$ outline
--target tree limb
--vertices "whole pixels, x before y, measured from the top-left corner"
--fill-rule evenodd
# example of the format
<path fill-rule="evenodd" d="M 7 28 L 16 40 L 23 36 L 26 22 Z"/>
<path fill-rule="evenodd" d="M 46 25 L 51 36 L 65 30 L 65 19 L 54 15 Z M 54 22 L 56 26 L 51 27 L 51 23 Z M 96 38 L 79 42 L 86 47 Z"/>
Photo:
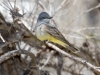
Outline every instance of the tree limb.
<path fill-rule="evenodd" d="M 72 55 L 62 50 L 56 46 L 50 43 L 46 42 L 46 44 L 50 47 L 51 47 L 56 50 L 56 51 L 61 53 L 65 55 L 71 59 L 80 63 L 88 67 L 89 67 L 94 70 L 100 72 L 100 69 L 97 67 L 88 62 L 87 61 L 80 58 Z"/>
<path fill-rule="evenodd" d="M 10 51 L 1 56 L 0 57 L 0 63 L 4 62 L 4 61 L 9 59 L 10 58 L 20 54 L 24 54 L 29 55 L 32 59 L 31 63 L 32 63 L 35 67 L 36 61 L 34 54 L 28 51 L 24 50 L 12 50 L 14 51 Z M 33 64 L 33 63 L 34 63 L 35 64 Z"/>

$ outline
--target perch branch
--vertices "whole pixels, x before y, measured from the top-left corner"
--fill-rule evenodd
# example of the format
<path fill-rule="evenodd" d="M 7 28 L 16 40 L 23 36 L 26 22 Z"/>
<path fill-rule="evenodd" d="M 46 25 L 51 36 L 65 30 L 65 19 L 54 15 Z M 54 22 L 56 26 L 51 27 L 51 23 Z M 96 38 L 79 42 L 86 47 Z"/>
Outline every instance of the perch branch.
<path fill-rule="evenodd" d="M 85 60 L 82 59 L 69 54 L 69 53 L 66 52 L 62 50 L 56 46 L 50 43 L 46 42 L 46 44 L 50 47 L 51 47 L 56 50 L 56 51 L 61 53 L 65 55 L 71 59 L 80 63 L 86 66 L 91 68 L 92 69 L 96 70 L 96 71 L 100 72 L 100 69 L 97 69 L 99 68 L 95 66 Z"/>

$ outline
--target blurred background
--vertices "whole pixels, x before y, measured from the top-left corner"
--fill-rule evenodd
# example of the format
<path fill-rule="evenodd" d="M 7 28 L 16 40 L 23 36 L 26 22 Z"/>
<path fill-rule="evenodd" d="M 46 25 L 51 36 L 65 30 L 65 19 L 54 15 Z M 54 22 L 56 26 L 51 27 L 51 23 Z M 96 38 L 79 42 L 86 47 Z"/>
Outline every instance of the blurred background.
<path fill-rule="evenodd" d="M 32 29 L 36 23 L 36 20 L 40 12 L 44 11 L 48 12 L 52 17 L 53 15 L 52 23 L 56 25 L 57 27 L 62 33 L 68 41 L 79 48 L 83 51 L 83 59 L 84 59 L 93 64 L 97 66 L 100 66 L 100 30 L 100 0 L 16 0 L 16 3 L 15 0 L 9 0 L 13 8 L 15 4 L 17 8 L 18 6 L 19 12 L 19 13 L 24 14 L 25 14 L 24 17 L 26 21 Z M 62 70 L 62 75 L 96 75 L 100 75 L 100 73 L 94 71 L 87 67 L 83 65 L 78 63 L 78 62 L 72 60 L 67 57 L 64 57 L 64 62 Z M 50 66 L 48 66 L 48 65 L 43 68 L 43 70 L 46 70 L 50 72 L 50 75 L 57 75 L 55 66 L 57 62 L 57 58 L 54 56 L 49 62 Z M 6 9 L 4 7 L 0 6 L 0 11 L 4 16 L 6 20 L 6 21 L 11 22 L 13 21 L 11 17 L 10 12 Z M 26 46 L 25 43 L 21 42 L 21 48 L 25 47 Z M 31 51 L 36 55 L 37 52 L 31 48 L 30 52 Z M 1 0 L 1 5 L 3 1 L 5 2 L 9 2 L 6 0 Z M 42 63 L 46 60 L 41 60 L 41 64 Z M 28 50 L 29 46 L 28 47 L 27 45 L 26 50 Z"/>

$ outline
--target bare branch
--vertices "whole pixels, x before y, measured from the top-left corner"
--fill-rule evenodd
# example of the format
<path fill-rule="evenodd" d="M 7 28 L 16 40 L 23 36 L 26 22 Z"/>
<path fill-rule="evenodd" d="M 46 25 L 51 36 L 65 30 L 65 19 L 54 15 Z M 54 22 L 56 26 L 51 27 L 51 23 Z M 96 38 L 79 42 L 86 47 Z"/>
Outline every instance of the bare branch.
<path fill-rule="evenodd" d="M 14 51 L 10 51 L 1 56 L 0 57 L 0 63 L 4 62 L 4 61 L 9 59 L 10 58 L 20 54 L 24 54 L 29 55 L 32 59 L 32 63 L 33 61 L 32 65 L 34 62 L 34 66 L 36 64 L 36 60 L 34 54 L 28 51 L 24 50 L 12 50 Z"/>
<path fill-rule="evenodd" d="M 100 7 L 100 2 L 98 5 L 94 7 L 87 10 L 76 17 L 70 22 L 69 21 L 68 25 L 66 25 L 65 29 L 62 30 L 65 31 L 66 27 L 70 26 L 71 24 L 72 23 L 77 19 L 87 13 L 91 11 Z"/>
<path fill-rule="evenodd" d="M 55 11 L 53 15 L 53 16 L 62 8 L 67 4 L 69 0 L 63 0 L 61 4 L 59 6 Z"/>
<path fill-rule="evenodd" d="M 4 38 L 2 36 L 0 32 L 0 37 L 3 42 L 6 42 Z"/>
<path fill-rule="evenodd" d="M 46 44 L 50 47 L 51 47 L 56 50 L 56 51 L 61 53 L 65 55 L 71 59 L 80 63 L 86 66 L 91 68 L 92 69 L 96 70 L 96 71 L 100 72 L 100 69 L 97 69 L 99 68 L 95 66 L 85 60 L 82 59 L 69 54 L 69 53 L 66 52 L 62 50 L 56 46 L 50 43 L 46 42 Z"/>
<path fill-rule="evenodd" d="M 51 51 L 50 55 L 49 56 L 43 66 L 39 68 L 40 70 L 44 68 L 48 63 L 51 57 L 53 56 L 54 52 L 55 51 Z"/>
<path fill-rule="evenodd" d="M 40 1 L 39 0 L 39 4 L 47 13 L 47 10 L 43 3 Z"/>

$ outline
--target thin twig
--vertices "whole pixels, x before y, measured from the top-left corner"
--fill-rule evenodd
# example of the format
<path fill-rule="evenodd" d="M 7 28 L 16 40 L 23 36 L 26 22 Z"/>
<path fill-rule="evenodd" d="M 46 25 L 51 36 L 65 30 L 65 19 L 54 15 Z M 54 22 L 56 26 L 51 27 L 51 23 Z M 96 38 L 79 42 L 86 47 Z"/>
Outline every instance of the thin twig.
<path fill-rule="evenodd" d="M 43 3 L 40 1 L 39 0 L 39 4 L 47 13 L 47 10 Z"/>
<path fill-rule="evenodd" d="M 66 27 L 68 27 L 69 25 L 70 27 L 71 23 L 75 22 L 74 21 L 82 16 L 87 13 L 91 11 L 100 7 L 100 2 L 98 5 L 94 7 L 87 10 L 76 17 L 70 22 L 69 22 L 67 26 L 66 24 L 66 26 L 65 28 L 64 26 L 63 32 L 64 30 L 65 32 Z"/>
<path fill-rule="evenodd" d="M 99 31 L 100 27 L 88 27 L 88 28 L 82 28 L 82 29 L 76 30 L 76 31 L 70 30 L 70 32 L 72 32 L 77 34 L 82 35 L 79 37 L 78 36 L 66 35 L 64 34 L 65 37 L 77 38 L 77 39 L 84 39 L 85 38 L 85 39 L 91 39 L 91 38 L 95 38 L 95 36 L 100 36 L 100 34 L 93 34 L 93 36 L 90 36 L 90 35 L 89 36 L 88 35 L 82 34 L 81 32 L 86 30 L 97 30 L 98 29 Z M 82 37 L 81 37 L 82 36 Z"/>
<path fill-rule="evenodd" d="M 6 42 L 4 38 L 2 36 L 0 32 L 0 37 L 3 42 Z"/>
<path fill-rule="evenodd" d="M 59 6 L 55 11 L 53 15 L 53 16 L 62 8 L 67 4 L 69 0 L 63 0 L 61 4 Z"/>
<path fill-rule="evenodd" d="M 32 17 L 33 22 L 32 20 L 31 30 L 33 30 L 35 17 L 36 15 L 36 13 L 38 9 L 38 4 L 39 4 L 38 0 L 36 0 L 35 3 L 36 3 L 34 12 L 33 13 L 33 19 Z"/>
<path fill-rule="evenodd" d="M 10 11 L 10 10 L 1 4 L 0 4 L 2 7 L 9 11 Z"/>
<path fill-rule="evenodd" d="M 8 1 L 9 4 L 11 8 L 12 10 L 13 8 L 9 0 Z"/>
<path fill-rule="evenodd" d="M 18 23 L 21 24 L 23 24 L 30 32 L 31 28 L 23 18 L 17 18 L 19 19 Z"/>
<path fill-rule="evenodd" d="M 43 66 L 39 68 L 40 70 L 44 68 L 48 63 L 50 59 L 53 55 L 54 51 L 51 51 L 49 56 Z"/>

